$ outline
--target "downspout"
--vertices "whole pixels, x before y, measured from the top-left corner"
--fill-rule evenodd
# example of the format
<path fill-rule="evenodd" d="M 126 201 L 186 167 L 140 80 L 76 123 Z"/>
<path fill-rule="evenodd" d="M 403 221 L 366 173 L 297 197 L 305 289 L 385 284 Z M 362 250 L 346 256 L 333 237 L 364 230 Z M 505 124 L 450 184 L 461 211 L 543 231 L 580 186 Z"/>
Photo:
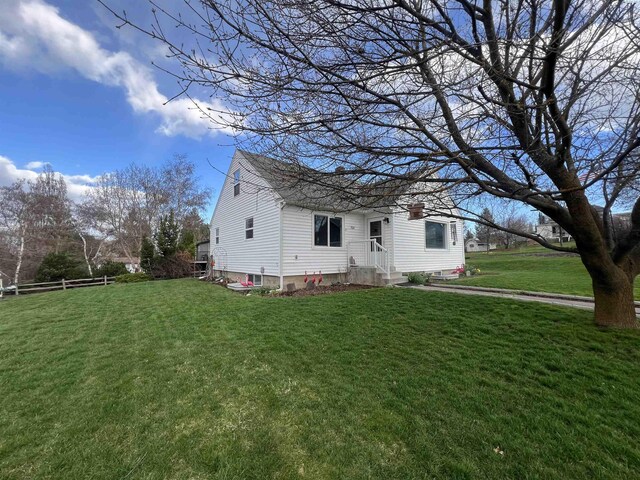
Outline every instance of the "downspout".
<path fill-rule="evenodd" d="M 284 285 L 283 262 L 283 210 L 286 204 L 284 200 L 280 202 L 279 219 L 279 269 L 280 285 L 279 290 L 284 292 Z"/>

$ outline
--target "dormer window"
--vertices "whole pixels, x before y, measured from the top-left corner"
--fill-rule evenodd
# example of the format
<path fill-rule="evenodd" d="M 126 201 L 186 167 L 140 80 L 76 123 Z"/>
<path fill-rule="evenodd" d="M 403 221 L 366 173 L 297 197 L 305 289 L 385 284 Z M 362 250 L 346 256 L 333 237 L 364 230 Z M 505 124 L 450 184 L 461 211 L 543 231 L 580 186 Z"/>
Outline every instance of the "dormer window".
<path fill-rule="evenodd" d="M 240 193 L 240 169 L 239 169 L 234 172 L 234 196 L 238 196 Z"/>

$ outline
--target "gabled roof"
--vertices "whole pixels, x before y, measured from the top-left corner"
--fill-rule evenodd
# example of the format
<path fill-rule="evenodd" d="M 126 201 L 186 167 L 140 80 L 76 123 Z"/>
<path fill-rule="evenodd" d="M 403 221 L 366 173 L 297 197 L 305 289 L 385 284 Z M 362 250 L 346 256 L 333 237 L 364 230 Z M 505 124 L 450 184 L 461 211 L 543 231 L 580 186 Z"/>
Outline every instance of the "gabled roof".
<path fill-rule="evenodd" d="M 367 209 L 384 209 L 396 204 L 398 198 L 406 193 L 409 187 L 408 183 L 397 180 L 386 180 L 368 185 L 341 174 L 333 172 L 324 172 L 294 163 L 287 163 L 262 155 L 249 152 L 242 150 L 238 150 L 257 172 L 261 176 L 267 181 L 279 196 L 289 204 L 311 209 L 319 209 L 337 212 Z"/>

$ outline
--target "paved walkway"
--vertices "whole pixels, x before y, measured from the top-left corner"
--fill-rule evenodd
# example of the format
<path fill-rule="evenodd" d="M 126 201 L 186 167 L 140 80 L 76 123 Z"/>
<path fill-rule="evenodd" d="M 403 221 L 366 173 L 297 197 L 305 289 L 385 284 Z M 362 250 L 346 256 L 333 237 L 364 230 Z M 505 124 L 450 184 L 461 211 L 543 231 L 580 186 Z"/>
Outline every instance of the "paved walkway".
<path fill-rule="evenodd" d="M 474 295 L 514 299 L 514 300 L 535 302 L 592 310 L 594 309 L 594 301 L 592 297 L 587 297 L 539 292 L 522 291 L 491 288 L 441 284 L 432 284 L 428 286 L 404 284 L 403 287 L 427 291 L 436 291 L 469 295 Z M 640 302 L 636 302 L 636 314 L 640 317 Z"/>

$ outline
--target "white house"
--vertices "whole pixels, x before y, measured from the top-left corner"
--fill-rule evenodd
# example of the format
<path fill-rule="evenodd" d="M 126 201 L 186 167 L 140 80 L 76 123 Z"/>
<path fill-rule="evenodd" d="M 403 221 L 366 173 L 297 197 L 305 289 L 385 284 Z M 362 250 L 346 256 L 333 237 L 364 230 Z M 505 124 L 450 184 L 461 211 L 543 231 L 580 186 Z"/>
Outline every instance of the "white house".
<path fill-rule="evenodd" d="M 324 285 L 335 281 L 377 284 L 402 282 L 402 274 L 417 271 L 445 273 L 464 263 L 464 246 L 461 221 L 441 216 L 410 220 L 407 210 L 393 205 L 364 208 L 345 204 L 333 191 L 299 179 L 299 171 L 294 183 L 285 178 L 292 167 L 264 156 L 237 150 L 233 158 L 211 220 L 211 255 L 216 273 L 223 273 L 233 280 L 244 280 L 246 275 L 257 285 L 304 287 L 304 278 L 319 280 L 321 271 Z"/>
<path fill-rule="evenodd" d="M 476 238 L 469 238 L 465 243 L 465 248 L 466 252 L 485 252 L 488 250 L 497 250 L 497 243 L 489 243 L 488 248 L 486 242 L 481 242 Z"/>
<path fill-rule="evenodd" d="M 539 223 L 535 227 L 535 233 L 552 242 L 568 242 L 572 240 L 572 236 L 558 225 L 557 223 L 544 215 L 540 214 L 539 217 Z"/>

